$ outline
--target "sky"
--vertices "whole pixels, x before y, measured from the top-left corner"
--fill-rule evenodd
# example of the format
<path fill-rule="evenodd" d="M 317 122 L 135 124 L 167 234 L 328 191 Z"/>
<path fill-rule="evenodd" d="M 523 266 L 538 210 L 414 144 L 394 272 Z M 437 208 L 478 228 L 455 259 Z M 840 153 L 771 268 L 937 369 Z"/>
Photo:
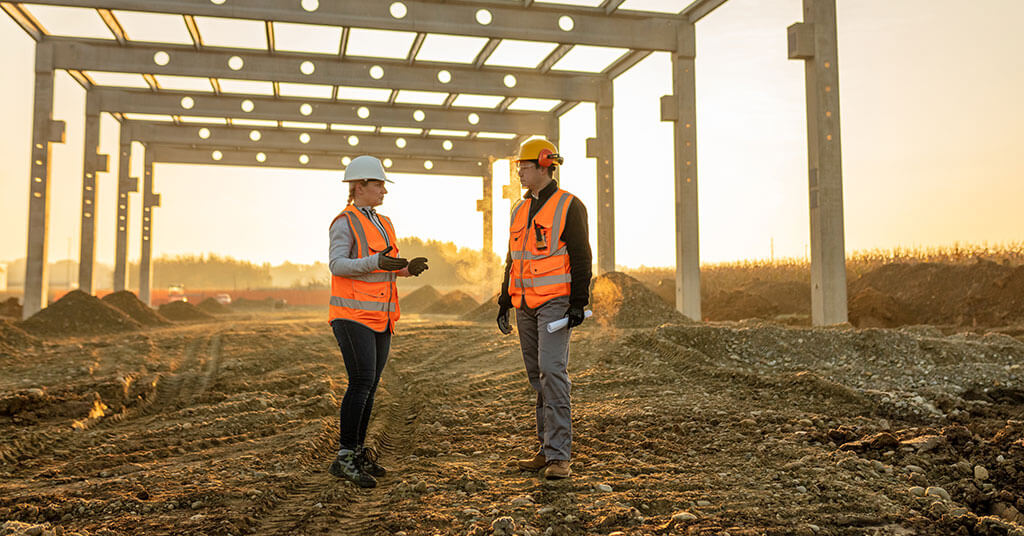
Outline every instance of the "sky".
<path fill-rule="evenodd" d="M 1019 157 L 1024 131 L 1024 102 L 1019 97 L 1024 81 L 1024 35 L 1017 26 L 1024 16 L 1021 0 L 977 0 L 968 7 L 956 0 L 838 0 L 839 60 L 846 250 L 1024 242 L 1024 162 Z M 706 263 L 775 257 L 806 257 L 809 240 L 803 62 L 787 60 L 786 27 L 802 19 L 800 0 L 731 0 L 697 24 L 697 128 L 701 260 Z M 210 253 L 268 263 L 327 261 L 328 225 L 348 199 L 339 172 L 304 170 L 156 164 L 154 189 L 163 197 L 153 217 L 153 256 Z M 672 88 L 669 55 L 656 52 L 615 81 L 615 126 L 616 263 L 623 267 L 675 265 L 672 125 L 659 120 L 659 98 Z M 0 162 L 0 263 L 25 256 L 30 153 L 34 42 L 10 18 L 0 15 L 0 66 L 7 75 L 0 89 Z M 380 212 L 392 217 L 399 235 L 449 241 L 472 249 L 482 247 L 482 215 L 474 209 L 481 192 L 480 178 L 396 175 Z M 66 144 L 54 144 L 50 208 L 49 261 L 78 257 L 85 92 L 63 71 L 56 76 L 54 118 L 66 121 Z M 580 197 L 590 211 L 592 244 L 596 255 L 595 165 L 585 157 L 585 139 L 594 135 L 594 105 L 581 104 L 561 118 L 561 186 Z M 98 175 L 97 262 L 113 263 L 117 156 L 117 122 L 104 114 L 101 125 L 101 152 L 111 155 L 110 172 Z M 494 245 L 499 256 L 506 252 L 508 200 L 502 199 L 500 186 L 508 182 L 507 164 L 495 164 Z M 141 200 L 132 193 L 129 258 L 139 259 Z M 141 176 L 141 158 L 133 158 L 134 176 Z"/>

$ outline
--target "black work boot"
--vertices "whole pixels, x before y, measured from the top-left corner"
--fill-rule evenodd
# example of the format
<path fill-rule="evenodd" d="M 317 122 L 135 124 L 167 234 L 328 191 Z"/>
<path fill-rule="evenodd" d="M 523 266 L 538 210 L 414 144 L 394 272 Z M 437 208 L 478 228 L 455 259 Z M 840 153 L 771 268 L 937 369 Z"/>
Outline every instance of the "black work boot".
<path fill-rule="evenodd" d="M 337 477 L 348 479 L 360 487 L 369 488 L 375 487 L 377 483 L 376 479 L 361 468 L 354 451 L 345 450 L 338 454 L 336 458 L 331 464 L 328 469 L 329 473 Z"/>
<path fill-rule="evenodd" d="M 379 454 L 371 447 L 357 446 L 355 452 L 357 463 L 361 470 L 366 473 L 375 477 L 382 477 L 387 474 L 387 470 L 377 463 Z"/>

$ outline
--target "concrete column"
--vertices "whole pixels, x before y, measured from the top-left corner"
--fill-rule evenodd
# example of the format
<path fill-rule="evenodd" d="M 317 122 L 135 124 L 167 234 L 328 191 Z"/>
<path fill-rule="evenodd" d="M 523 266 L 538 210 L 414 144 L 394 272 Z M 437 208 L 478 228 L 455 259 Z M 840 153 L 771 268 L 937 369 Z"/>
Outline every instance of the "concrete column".
<path fill-rule="evenodd" d="M 805 77 L 808 132 L 810 229 L 812 321 L 813 325 L 826 325 L 846 322 L 848 318 L 846 283 L 840 121 L 836 10 L 836 0 L 803 0 L 804 22 L 792 25 L 788 30 L 789 59 L 805 60 Z"/>
<path fill-rule="evenodd" d="M 52 46 L 41 42 L 36 44 L 33 126 L 31 154 L 26 269 L 23 300 L 23 318 L 27 318 L 39 311 L 47 304 L 48 288 L 48 223 L 50 180 L 50 159 L 51 143 L 64 143 L 64 122 L 52 120 L 54 80 Z"/>
<path fill-rule="evenodd" d="M 478 201 L 477 210 L 483 214 L 483 244 L 482 249 L 486 254 L 493 252 L 493 165 L 494 159 L 490 158 L 487 165 L 486 174 L 482 179 L 482 199 Z"/>
<path fill-rule="evenodd" d="M 97 185 L 96 173 L 108 171 L 108 155 L 98 154 L 100 121 L 99 103 L 93 92 L 87 92 L 85 119 L 85 137 L 83 163 L 83 185 L 82 194 L 80 255 L 78 281 L 80 290 L 92 295 L 94 282 L 95 242 Z"/>
<path fill-rule="evenodd" d="M 673 95 L 663 96 L 661 102 L 661 120 L 673 122 L 675 171 L 676 269 L 675 285 L 676 299 L 676 309 L 689 318 L 696 321 L 701 321 L 699 233 L 696 130 L 695 29 L 691 23 L 679 26 L 677 50 L 672 56 L 673 80 Z"/>
<path fill-rule="evenodd" d="M 125 122 L 122 122 L 120 130 L 120 151 L 118 177 L 117 217 L 115 230 L 116 236 L 114 277 L 114 291 L 118 292 L 126 289 L 128 285 L 127 262 L 128 231 L 129 213 L 128 194 L 138 190 L 138 179 L 130 176 L 131 142 L 129 130 Z"/>
<path fill-rule="evenodd" d="M 587 140 L 587 158 L 596 158 L 597 186 L 597 270 L 599 274 L 615 270 L 615 236 L 614 213 L 613 106 L 614 100 L 611 80 L 603 84 L 600 98 L 596 104 L 596 137 Z"/>
<path fill-rule="evenodd" d="M 144 162 L 143 197 L 143 205 L 140 264 L 139 299 L 151 307 L 152 265 L 151 259 L 152 253 L 152 232 L 154 212 L 153 208 L 160 206 L 160 195 L 153 192 L 153 166 L 154 162 L 153 153 L 147 146 L 145 153 Z"/>

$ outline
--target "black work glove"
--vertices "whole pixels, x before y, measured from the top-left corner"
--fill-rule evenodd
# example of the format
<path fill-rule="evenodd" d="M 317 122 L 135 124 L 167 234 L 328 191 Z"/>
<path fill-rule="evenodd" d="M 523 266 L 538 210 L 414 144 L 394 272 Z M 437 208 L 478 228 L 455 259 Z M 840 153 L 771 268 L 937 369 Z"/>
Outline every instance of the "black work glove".
<path fill-rule="evenodd" d="M 499 312 L 497 318 L 497 324 L 500 331 L 507 336 L 512 330 L 509 319 L 510 306 L 500 305 Z"/>
<path fill-rule="evenodd" d="M 424 257 L 417 257 L 409 261 L 408 267 L 409 273 L 413 276 L 418 276 L 424 271 L 428 270 L 429 266 L 427 265 L 428 259 Z"/>
<path fill-rule="evenodd" d="M 378 255 L 378 267 L 383 270 L 388 271 L 397 271 L 406 267 L 409 263 L 409 261 L 403 258 L 397 257 L 392 257 L 387 255 L 393 248 L 392 246 L 388 246 L 385 250 L 381 251 Z"/>
<path fill-rule="evenodd" d="M 564 317 L 568 318 L 568 328 L 572 328 L 580 325 L 585 320 L 583 307 L 570 306 L 565 313 Z"/>

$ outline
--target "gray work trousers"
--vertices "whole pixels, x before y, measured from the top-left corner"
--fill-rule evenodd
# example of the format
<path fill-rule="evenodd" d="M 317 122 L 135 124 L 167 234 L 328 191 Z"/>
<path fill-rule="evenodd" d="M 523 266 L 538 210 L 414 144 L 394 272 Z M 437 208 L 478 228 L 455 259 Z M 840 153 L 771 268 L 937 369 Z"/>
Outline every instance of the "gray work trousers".
<path fill-rule="evenodd" d="M 567 371 L 569 351 L 570 329 L 564 329 L 549 334 L 546 327 L 549 322 L 563 318 L 569 304 L 568 295 L 549 300 L 536 309 L 525 307 L 516 310 L 516 320 L 525 365 L 530 384 L 537 393 L 536 413 L 537 436 L 541 444 L 541 453 L 549 460 L 570 460 L 572 439 L 570 394 L 571 384 Z"/>

